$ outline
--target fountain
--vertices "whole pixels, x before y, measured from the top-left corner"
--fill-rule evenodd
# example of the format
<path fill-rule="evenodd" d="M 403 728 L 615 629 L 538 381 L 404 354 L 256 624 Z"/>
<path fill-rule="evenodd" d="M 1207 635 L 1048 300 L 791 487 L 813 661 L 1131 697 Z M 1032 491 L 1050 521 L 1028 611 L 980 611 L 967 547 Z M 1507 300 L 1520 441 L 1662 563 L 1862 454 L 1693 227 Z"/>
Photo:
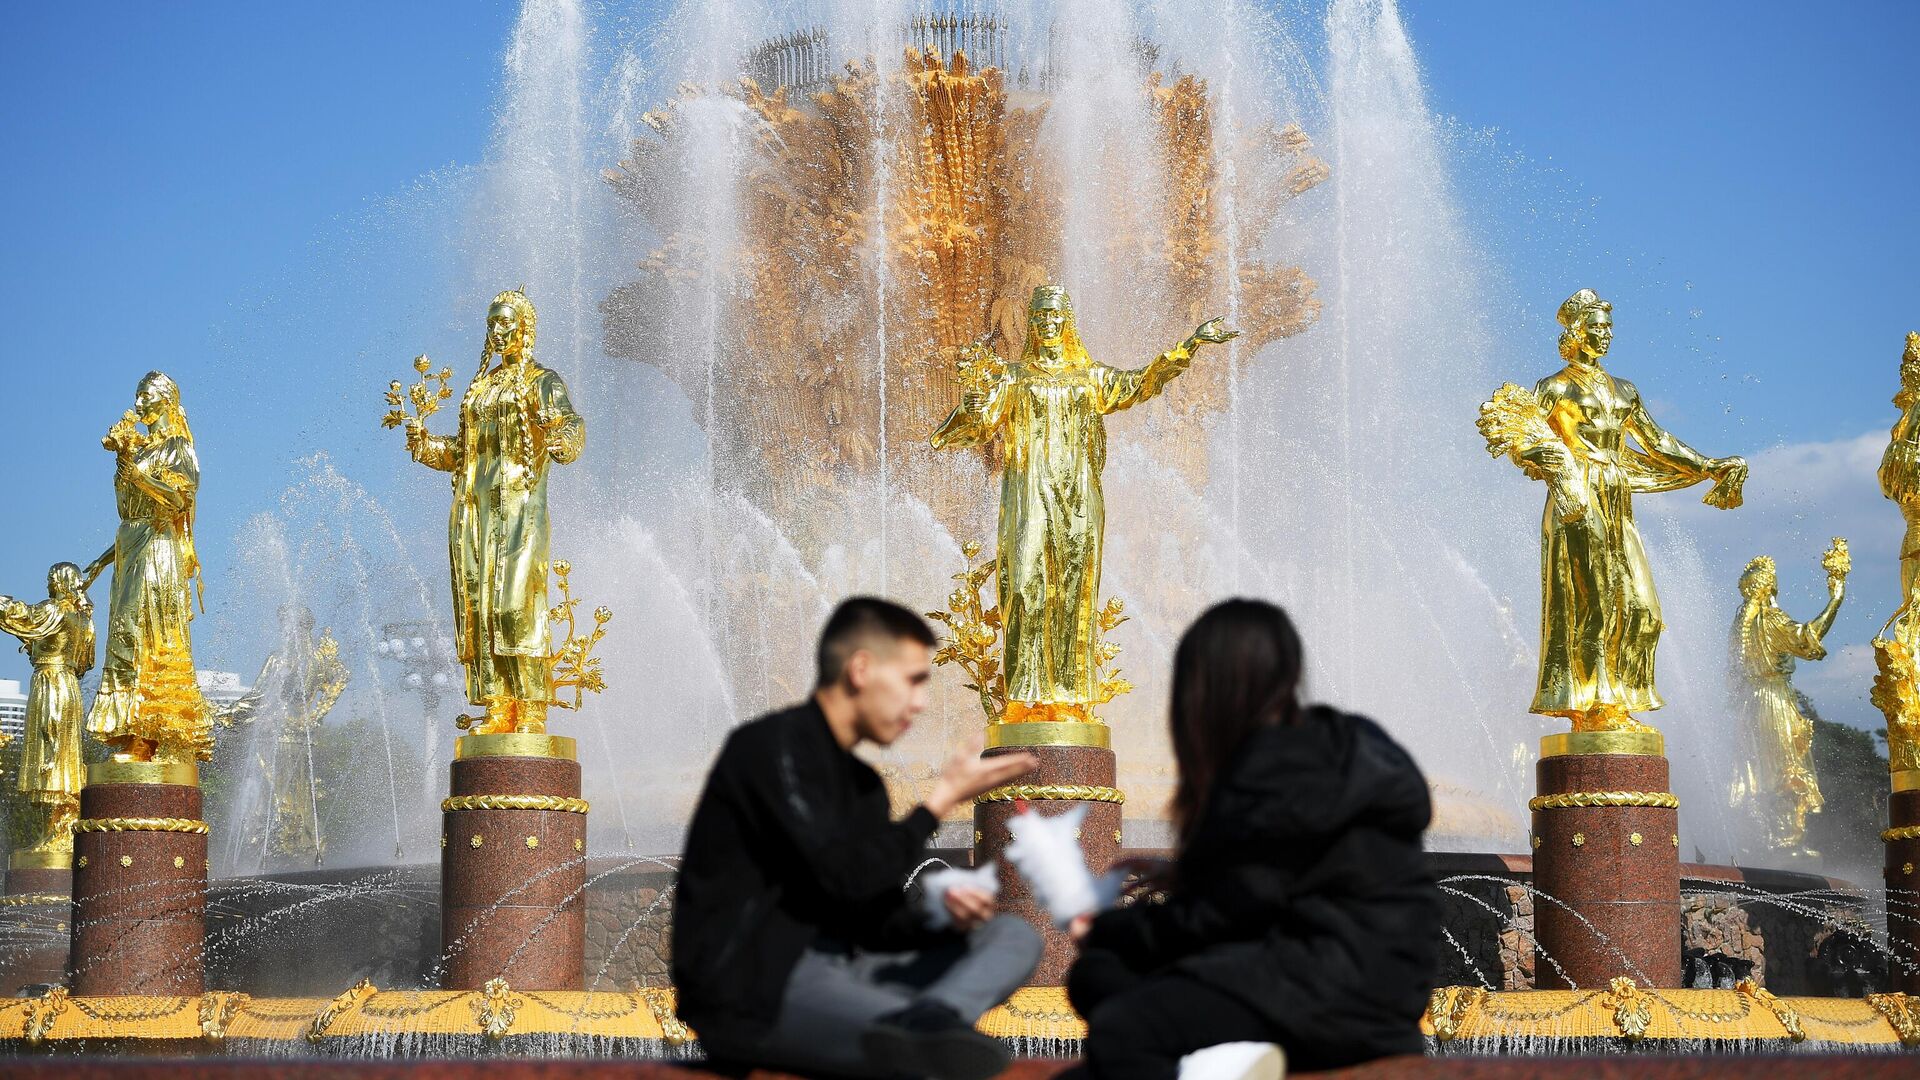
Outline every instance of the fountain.
<path fill-rule="evenodd" d="M 990 527 L 995 450 L 933 455 L 925 438 L 955 403 L 962 362 L 1017 351 L 1033 285 L 1068 282 L 1095 357 L 1130 366 L 1219 312 L 1246 334 L 1196 362 L 1174 392 L 1133 412 L 1110 446 L 1105 594 L 1125 597 L 1128 620 L 1110 628 L 1140 689 L 1104 707 L 1126 802 L 1114 848 L 1164 850 L 1170 782 L 1161 679 L 1180 626 L 1230 592 L 1270 595 L 1292 611 L 1309 643 L 1314 695 L 1379 717 L 1435 781 L 1434 863 L 1450 902 L 1450 956 L 1425 1023 L 1435 1053 L 1916 1045 L 1920 1036 L 1908 998 L 1858 996 L 1914 962 L 1880 943 L 1905 901 L 1813 874 L 1724 865 L 1754 840 L 1723 804 L 1731 773 L 1720 661 L 1726 593 L 1665 529 L 1651 537 L 1670 623 L 1662 659 L 1675 773 L 1656 835 L 1678 877 L 1646 898 L 1681 924 L 1692 967 L 1629 982 L 1568 978 L 1543 926 L 1569 907 L 1526 854 L 1531 744 L 1548 729 L 1522 711 L 1534 661 L 1532 512 L 1504 495 L 1466 424 L 1489 386 L 1539 339 L 1491 320 L 1487 263 L 1470 242 L 1409 40 L 1388 0 L 1334 0 L 1323 19 L 1285 18 L 1233 1 L 1200 25 L 1177 5 L 1094 0 L 1031 4 L 683 4 L 644 45 L 624 38 L 622 19 L 571 0 L 527 0 L 510 45 L 494 155 L 473 178 L 450 311 L 511 281 L 539 303 L 543 360 L 563 371 L 595 438 L 578 465 L 555 475 L 552 505 L 578 588 L 622 613 L 601 649 L 614 687 L 570 722 L 579 771 L 535 789 L 481 784 L 451 798 L 512 794 L 592 802 L 564 833 L 467 827 L 465 816 L 568 812 L 442 803 L 457 666 L 439 580 L 438 483 L 404 480 L 391 510 L 318 459 L 275 511 L 256 519 L 200 647 L 236 671 L 295 649 L 276 613 L 303 604 L 330 631 L 348 680 L 322 721 L 303 690 L 225 741 L 206 771 L 213 865 L 204 956 L 213 992 L 95 1007 L 58 989 L 0 1006 L 0 1044 L 68 1046 L 130 1036 L 248 1053 L 398 1056 L 497 1052 L 672 1055 L 689 1043 L 665 981 L 674 856 L 680 836 L 706 761 L 732 723 L 802 695 L 811 683 L 804 645 L 838 597 L 872 590 L 935 609 Z M 495 832 L 563 856 L 516 880 L 535 907 L 579 922 L 578 969 L 500 979 L 515 951 L 460 969 L 464 933 L 435 903 L 464 864 L 437 852 L 493 854 Z M 880 765 L 902 805 L 931 780 L 943 746 L 979 725 L 978 697 L 943 670 L 932 716 Z M 1034 1052 L 1070 1051 L 1081 1029 L 1054 987 L 1033 987 L 982 1023 Z M 395 347 L 385 339 L 328 375 L 354 395 L 390 376 Z M 943 824 L 932 858 L 966 861 L 976 825 L 964 812 Z M 483 920 L 520 901 L 493 887 L 460 917 Z M 1821 966 L 1868 972 L 1833 999 Z M 50 933 L 44 916 L 5 938 L 9 952 Z M 322 955 L 289 965 L 289 945 L 317 941 Z M 463 314 L 446 336 L 465 350 L 474 331 Z"/>

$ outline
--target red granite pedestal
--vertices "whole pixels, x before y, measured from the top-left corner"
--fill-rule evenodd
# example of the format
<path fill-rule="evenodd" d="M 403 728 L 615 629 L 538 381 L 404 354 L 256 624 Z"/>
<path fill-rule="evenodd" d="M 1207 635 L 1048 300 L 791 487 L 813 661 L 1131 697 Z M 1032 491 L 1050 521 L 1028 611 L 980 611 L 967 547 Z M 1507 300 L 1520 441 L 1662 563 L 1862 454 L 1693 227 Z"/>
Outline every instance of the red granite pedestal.
<path fill-rule="evenodd" d="M 443 803 L 442 912 L 443 987 L 452 990 L 477 990 L 496 977 L 518 990 L 584 990 L 587 803 L 580 799 L 581 774 L 572 738 L 514 733 L 461 737 L 452 766 L 452 796 Z"/>
<path fill-rule="evenodd" d="M 1074 722 L 995 725 L 990 731 L 987 756 L 1026 751 L 1041 759 L 1037 768 L 1011 785 L 983 795 L 974 806 L 974 865 L 998 859 L 999 909 L 1024 916 L 1043 932 L 1046 949 L 1028 985 L 1061 986 L 1077 952 L 1071 942 L 1037 903 L 1026 882 L 1002 855 L 1012 838 L 1005 822 L 1025 805 L 1027 811 L 1052 816 L 1083 805 L 1088 809 L 1079 832 L 1089 869 L 1100 874 L 1120 855 L 1123 798 L 1114 786 L 1116 762 L 1104 725 Z M 1041 741 L 1049 738 L 1062 741 L 1071 738 L 1098 745 L 1048 745 Z"/>
<path fill-rule="evenodd" d="M 25 987 L 65 984 L 69 949 L 72 882 L 71 853 L 38 852 L 27 850 L 13 853 L 6 876 L 5 896 L 0 896 L 0 933 L 10 943 L 0 970 L 0 994 L 13 995 Z"/>
<path fill-rule="evenodd" d="M 151 995 L 170 996 L 198 995 L 204 991 L 205 907 L 208 841 L 197 768 L 193 763 L 109 762 L 89 766 L 74 837 L 73 908 L 70 961 L 72 993 L 81 996 Z"/>
<path fill-rule="evenodd" d="M 1677 988 L 1682 981 L 1682 961 L 1677 802 L 1669 792 L 1669 769 L 1658 734 L 1600 732 L 1553 736 L 1544 739 L 1536 773 L 1539 796 L 1531 801 L 1534 883 L 1543 895 L 1534 904 L 1537 939 L 1552 962 L 1543 959 L 1536 968 L 1540 988 L 1604 988 L 1612 978 L 1626 975 L 1642 986 Z"/>
<path fill-rule="evenodd" d="M 1894 786 L 1889 805 L 1889 828 L 1883 835 L 1885 854 L 1884 874 L 1887 896 L 1889 946 L 1895 958 L 1889 969 L 1891 989 L 1910 994 L 1920 994 L 1920 769 L 1894 773 Z"/>

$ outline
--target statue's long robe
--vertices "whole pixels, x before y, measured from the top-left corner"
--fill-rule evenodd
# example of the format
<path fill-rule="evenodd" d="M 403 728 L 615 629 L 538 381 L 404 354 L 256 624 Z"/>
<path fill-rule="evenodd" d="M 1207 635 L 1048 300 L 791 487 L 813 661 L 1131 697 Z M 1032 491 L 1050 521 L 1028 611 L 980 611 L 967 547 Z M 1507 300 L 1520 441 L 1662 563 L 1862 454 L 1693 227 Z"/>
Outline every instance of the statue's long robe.
<path fill-rule="evenodd" d="M 1594 366 L 1573 363 L 1537 384 L 1536 393 L 1551 425 L 1570 451 L 1571 468 L 1579 470 L 1590 496 L 1584 512 L 1567 521 L 1558 516 L 1550 494 L 1542 521 L 1542 648 L 1533 713 L 1570 717 L 1611 708 L 1633 713 L 1657 710 L 1663 703 L 1655 688 L 1655 650 L 1664 623 L 1643 543 L 1633 519 L 1631 494 L 1678 489 L 1708 479 L 1708 459 L 1655 424 L 1635 386 Z M 1640 445 L 1638 449 L 1627 446 L 1628 435 Z"/>
<path fill-rule="evenodd" d="M 476 705 L 501 697 L 535 704 L 551 702 L 547 593 L 550 525 L 546 499 L 549 465 L 574 461 L 584 448 L 585 427 L 559 374 L 530 362 L 524 372 L 506 364 L 480 375 L 462 399 L 459 432 L 454 436 L 422 436 L 413 447 L 416 460 L 452 474 L 453 496 L 448 527 L 456 646 L 466 670 L 467 700 Z"/>
<path fill-rule="evenodd" d="M 1804 836 L 1805 814 L 1818 812 L 1825 805 L 1812 761 L 1812 721 L 1801 712 L 1790 680 L 1798 659 L 1821 660 L 1827 655 L 1819 633 L 1811 624 L 1796 622 L 1774 603 L 1748 600 L 1737 617 L 1731 642 L 1744 694 L 1751 747 L 1750 759 L 1737 768 L 1736 799 L 1754 798 L 1776 844 L 1798 844 Z"/>
<path fill-rule="evenodd" d="M 84 712 L 79 680 L 96 663 L 95 636 L 90 614 L 64 608 L 53 599 L 31 605 L 15 602 L 0 607 L 0 629 L 23 640 L 32 667 L 17 788 L 35 802 L 76 801 L 85 780 L 80 738 Z"/>
<path fill-rule="evenodd" d="M 120 523 L 115 539 L 105 655 L 101 683 L 88 716 L 87 730 L 106 740 L 134 736 L 145 739 L 190 742 L 209 733 L 212 719 L 199 709 L 196 732 L 164 732 L 138 710 L 138 684 L 142 661 L 151 661 L 163 647 L 175 650 L 175 659 L 191 666 L 190 622 L 193 617 L 193 590 L 199 571 L 192 534 L 200 469 L 191 439 L 177 435 L 154 442 L 133 454 L 132 464 L 119 467 L 114 485 Z"/>
<path fill-rule="evenodd" d="M 1106 454 L 1105 416 L 1155 396 L 1190 363 L 1192 352 L 1180 346 L 1138 370 L 1122 370 L 1091 362 L 1051 370 L 1029 361 L 1013 362 L 976 409 L 963 401 L 933 435 L 934 448 L 978 445 L 1002 437 L 1004 458 L 996 563 L 1000 617 L 1004 633 L 1004 672 L 1009 702 L 1088 705 L 1097 699 L 1096 621 L 1104 535 L 1104 507 L 1101 480 Z"/>

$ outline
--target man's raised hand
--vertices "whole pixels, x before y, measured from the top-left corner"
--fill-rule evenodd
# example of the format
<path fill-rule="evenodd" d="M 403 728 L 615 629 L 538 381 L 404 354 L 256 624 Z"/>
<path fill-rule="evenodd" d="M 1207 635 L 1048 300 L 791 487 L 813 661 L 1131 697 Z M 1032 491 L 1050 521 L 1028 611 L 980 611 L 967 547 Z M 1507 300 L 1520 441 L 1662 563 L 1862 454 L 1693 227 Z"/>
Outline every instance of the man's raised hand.
<path fill-rule="evenodd" d="M 957 806 L 1029 772 L 1038 765 L 1037 756 L 1027 752 L 981 757 L 985 736 L 976 734 L 952 755 L 925 803 L 926 807 L 937 817 L 943 817 Z"/>

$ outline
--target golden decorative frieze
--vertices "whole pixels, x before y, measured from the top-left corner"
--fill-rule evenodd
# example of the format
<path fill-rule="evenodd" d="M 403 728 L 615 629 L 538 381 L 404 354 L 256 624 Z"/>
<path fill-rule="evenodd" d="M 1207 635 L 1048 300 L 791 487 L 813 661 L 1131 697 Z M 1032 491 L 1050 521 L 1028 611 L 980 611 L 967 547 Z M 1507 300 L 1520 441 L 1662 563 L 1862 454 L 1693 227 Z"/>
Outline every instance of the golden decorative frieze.
<path fill-rule="evenodd" d="M 1121 804 L 1125 802 L 1125 794 L 1116 788 L 1096 785 L 1079 785 L 1017 784 L 994 788 L 978 796 L 975 801 L 981 803 L 1025 801 L 1082 801 Z"/>
<path fill-rule="evenodd" d="M 74 826 L 75 832 L 96 833 L 123 832 L 168 832 L 205 835 L 210 828 L 205 820 L 168 817 L 115 817 L 110 818 L 79 819 Z"/>
<path fill-rule="evenodd" d="M 1679 801 L 1675 795 L 1665 792 L 1609 791 L 1605 792 L 1579 792 L 1545 795 L 1530 799 L 1528 805 L 1531 811 L 1562 809 L 1608 807 L 1644 807 L 1678 809 Z"/>
<path fill-rule="evenodd" d="M 441 802 L 442 811 L 501 810 L 535 810 L 585 814 L 589 811 L 589 801 L 579 798 L 545 795 L 484 794 L 449 797 Z"/>

